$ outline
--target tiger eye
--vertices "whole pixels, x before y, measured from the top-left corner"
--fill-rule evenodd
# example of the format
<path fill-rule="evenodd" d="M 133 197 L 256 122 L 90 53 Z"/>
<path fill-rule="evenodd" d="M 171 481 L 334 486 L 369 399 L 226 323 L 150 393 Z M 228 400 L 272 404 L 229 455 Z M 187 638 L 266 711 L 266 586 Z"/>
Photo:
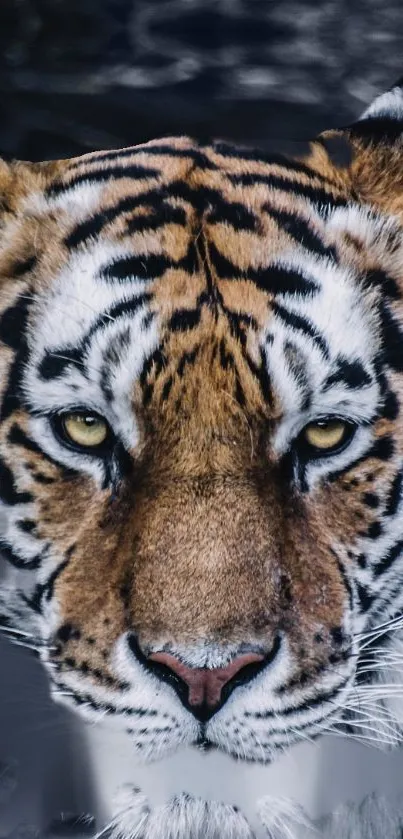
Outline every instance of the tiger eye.
<path fill-rule="evenodd" d="M 79 446 L 87 448 L 98 447 L 105 441 L 108 434 L 108 427 L 106 422 L 100 418 L 90 414 L 84 414 L 72 413 L 66 415 L 63 419 L 63 425 L 65 433 L 70 441 Z"/>
<path fill-rule="evenodd" d="M 304 430 L 303 435 L 307 443 L 314 448 L 323 451 L 334 449 L 338 447 L 344 440 L 347 431 L 348 425 L 341 420 L 336 419 L 334 420 L 325 420 L 309 424 Z"/>

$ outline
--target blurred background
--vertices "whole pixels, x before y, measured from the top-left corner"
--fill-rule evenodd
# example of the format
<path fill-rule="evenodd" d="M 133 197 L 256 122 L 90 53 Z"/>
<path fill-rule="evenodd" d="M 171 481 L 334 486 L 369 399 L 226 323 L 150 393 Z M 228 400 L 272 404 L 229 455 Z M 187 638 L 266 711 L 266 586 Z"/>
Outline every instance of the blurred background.
<path fill-rule="evenodd" d="M 403 14 L 401 0 L 0 0 L 0 154 L 35 159 L 71 156 L 96 148 L 134 144 L 160 135 L 183 132 L 203 138 L 214 136 L 271 147 L 283 141 L 312 136 L 323 127 L 351 121 L 373 97 L 403 74 Z"/>
<path fill-rule="evenodd" d="M 167 134 L 186 133 L 204 140 L 213 136 L 283 151 L 327 127 L 345 124 L 356 118 L 370 101 L 403 74 L 403 12 L 401 0 L 167 0 L 0 0 L 0 155 L 35 160 L 72 156 L 94 149 L 129 145 Z M 50 703 L 46 680 L 37 662 L 24 651 L 12 649 L 6 641 L 0 641 L 0 838 L 19 839 L 94 834 L 94 822 L 82 818 L 95 812 L 94 791 L 79 728 L 70 715 Z"/>

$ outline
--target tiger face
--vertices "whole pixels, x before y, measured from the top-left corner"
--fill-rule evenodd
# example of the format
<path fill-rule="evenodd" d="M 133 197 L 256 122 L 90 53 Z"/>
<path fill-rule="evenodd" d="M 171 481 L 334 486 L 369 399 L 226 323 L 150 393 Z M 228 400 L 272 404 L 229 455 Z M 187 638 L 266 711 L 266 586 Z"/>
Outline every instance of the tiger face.
<path fill-rule="evenodd" d="M 217 143 L 205 147 L 181 137 L 47 164 L 1 164 L 2 224 L 0 239 L 1 321 L 0 498 L 5 520 L 1 544 L 8 573 L 2 588 L 3 628 L 38 649 L 55 697 L 89 717 L 125 729 L 136 753 L 155 759 L 186 743 L 213 746 L 250 761 L 268 761 L 291 743 L 348 724 L 365 729 L 365 703 L 378 676 L 377 664 L 396 636 L 402 604 L 403 522 L 401 512 L 403 430 L 400 415 L 403 365 L 401 321 L 403 254 L 400 132 L 403 125 L 403 90 L 397 87 L 368 111 L 363 120 L 344 132 L 330 132 L 311 144 L 305 159 L 267 156 Z"/>

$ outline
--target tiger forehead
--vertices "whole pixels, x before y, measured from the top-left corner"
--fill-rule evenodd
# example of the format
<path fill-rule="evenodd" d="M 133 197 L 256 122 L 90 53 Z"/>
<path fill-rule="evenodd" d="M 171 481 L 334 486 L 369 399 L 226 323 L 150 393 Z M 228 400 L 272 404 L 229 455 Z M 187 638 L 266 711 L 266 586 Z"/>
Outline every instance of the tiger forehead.
<path fill-rule="evenodd" d="M 176 138 L 112 152 L 98 152 L 52 166 L 49 179 L 23 206 L 23 238 L 34 240 L 36 258 L 42 254 L 40 284 L 42 288 L 50 283 L 69 257 L 90 248 L 95 240 L 112 243 L 127 259 L 117 258 L 113 271 L 109 265 L 105 276 L 121 282 L 135 275 L 153 281 L 161 315 L 178 305 L 185 306 L 197 290 L 196 282 L 189 284 L 189 275 L 206 274 L 229 300 L 238 295 L 241 286 L 228 285 L 228 279 L 242 280 L 246 274 L 253 284 L 242 290 L 243 302 L 256 317 L 261 310 L 263 294 L 273 294 L 280 286 L 268 282 L 261 269 L 301 244 L 316 256 L 334 257 L 334 238 L 327 228 L 321 207 L 327 204 L 333 207 L 346 205 L 348 192 L 338 173 L 312 169 L 302 162 L 272 155 L 267 158 L 220 144 L 200 148 L 187 138 Z M 12 252 L 29 250 L 29 243 L 13 241 Z M 159 286 L 157 278 L 168 280 Z"/>
<path fill-rule="evenodd" d="M 70 250 L 86 245 L 95 236 L 129 244 L 133 253 L 148 256 L 137 264 L 151 279 L 168 269 L 191 271 L 195 261 L 195 246 L 202 233 L 210 241 L 210 259 L 215 258 L 215 280 L 238 276 L 262 267 L 300 240 L 314 253 L 324 255 L 329 244 L 327 230 L 318 207 L 326 201 L 338 207 L 346 202 L 346 188 L 338 176 L 320 173 L 297 161 L 292 161 L 280 156 L 272 156 L 266 160 L 220 144 L 200 149 L 185 138 L 169 143 L 152 143 L 114 153 L 97 153 L 69 162 L 59 179 L 52 179 L 44 192 L 49 207 L 67 215 L 59 219 L 63 246 Z M 217 258 L 220 253 L 233 254 L 234 261 Z M 201 254 L 202 263 L 206 269 L 209 263 Z"/>
<path fill-rule="evenodd" d="M 126 440 L 133 440 L 133 386 L 141 386 L 145 403 L 177 405 L 178 379 L 186 379 L 186 397 L 211 419 L 215 412 L 205 408 L 219 394 L 256 414 L 271 404 L 273 393 L 281 394 L 283 411 L 296 412 L 321 388 L 333 365 L 345 360 L 346 344 L 354 361 L 362 356 L 362 346 L 374 326 L 354 272 L 344 265 L 336 246 L 341 233 L 329 223 L 329 214 L 347 203 L 341 184 L 297 161 L 273 157 L 265 161 L 219 144 L 201 149 L 182 140 L 112 152 L 98 153 L 66 164 L 48 183 L 35 211 L 44 228 L 42 266 L 39 243 L 36 276 L 38 295 L 32 311 L 32 329 L 29 336 L 32 363 L 25 381 L 34 408 L 54 410 L 80 401 L 119 422 Z M 370 362 L 377 349 L 377 337 L 371 334 Z M 369 373 L 360 368 L 359 377 L 365 384 Z"/>
<path fill-rule="evenodd" d="M 307 254 L 327 260 L 335 260 L 334 235 L 329 231 L 320 208 L 325 200 L 334 207 L 345 203 L 342 184 L 328 175 L 322 175 L 299 162 L 272 156 L 266 161 L 220 144 L 200 149 L 185 137 L 172 142 L 152 143 L 115 152 L 96 153 L 68 162 L 47 185 L 34 235 L 38 254 L 42 249 L 42 266 L 37 273 L 40 288 L 50 287 L 57 292 L 57 279 L 76 274 L 74 281 L 76 297 L 93 299 L 93 290 L 84 281 L 91 270 L 99 281 L 97 291 L 101 297 L 101 282 L 128 289 L 134 280 L 143 282 L 144 297 L 162 321 L 175 328 L 182 312 L 188 312 L 187 321 L 193 325 L 200 304 L 219 305 L 232 321 L 237 313 L 248 313 L 249 324 L 262 330 L 267 322 L 268 304 L 277 294 L 308 295 L 316 289 L 302 265 Z"/>

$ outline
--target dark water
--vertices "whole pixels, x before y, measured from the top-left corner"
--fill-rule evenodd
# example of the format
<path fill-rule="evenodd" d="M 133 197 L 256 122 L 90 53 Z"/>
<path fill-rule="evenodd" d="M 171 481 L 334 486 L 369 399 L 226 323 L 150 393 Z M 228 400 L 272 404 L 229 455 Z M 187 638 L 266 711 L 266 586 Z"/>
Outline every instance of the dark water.
<path fill-rule="evenodd" d="M 94 148 L 132 144 L 163 134 L 186 133 L 202 138 L 215 136 L 267 146 L 278 146 L 279 142 L 311 136 L 324 127 L 350 122 L 378 92 L 390 86 L 403 72 L 403 17 L 401 0 L 239 0 L 4 0 L 0 5 L 0 150 L 3 154 L 31 159 L 74 155 Z"/>

